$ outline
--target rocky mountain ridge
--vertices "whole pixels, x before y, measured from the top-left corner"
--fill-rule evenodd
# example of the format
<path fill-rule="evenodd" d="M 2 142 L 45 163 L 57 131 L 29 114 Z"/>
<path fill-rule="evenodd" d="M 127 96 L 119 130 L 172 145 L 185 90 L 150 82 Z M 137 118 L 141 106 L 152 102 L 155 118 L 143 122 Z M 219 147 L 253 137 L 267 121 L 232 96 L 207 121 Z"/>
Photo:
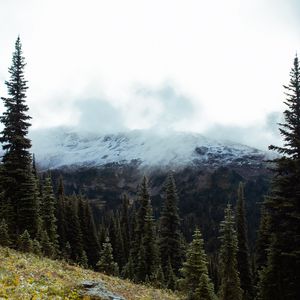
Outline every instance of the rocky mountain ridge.
<path fill-rule="evenodd" d="M 30 134 L 33 141 L 33 146 L 32 150 L 36 157 L 36 160 L 43 169 L 57 169 L 65 166 L 90 167 L 95 167 L 110 164 L 129 164 L 133 163 L 141 168 L 146 167 L 167 167 L 173 169 L 182 168 L 188 166 L 197 166 L 214 168 L 222 166 L 232 166 L 239 167 L 241 166 L 260 167 L 264 160 L 268 159 L 268 154 L 263 151 L 243 145 L 224 140 L 224 141 L 215 140 L 196 133 L 175 132 L 161 133 L 152 132 L 147 130 L 137 130 L 115 134 L 110 134 L 80 133 L 73 130 L 62 128 L 55 129 L 34 131 Z"/>

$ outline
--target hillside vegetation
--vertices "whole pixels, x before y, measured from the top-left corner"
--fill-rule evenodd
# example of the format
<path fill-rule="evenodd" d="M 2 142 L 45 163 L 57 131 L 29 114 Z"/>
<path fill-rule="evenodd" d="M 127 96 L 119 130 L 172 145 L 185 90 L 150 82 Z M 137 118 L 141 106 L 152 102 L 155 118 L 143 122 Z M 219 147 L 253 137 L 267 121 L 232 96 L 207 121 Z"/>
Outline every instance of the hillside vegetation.
<path fill-rule="evenodd" d="M 103 274 L 71 265 L 61 261 L 56 261 L 45 258 L 41 258 L 31 254 L 18 252 L 7 248 L 0 247 L 0 299 L 23 299 L 21 300 L 38 299 L 97 299 L 82 295 L 81 283 L 85 280 L 99 281 L 104 285 L 106 289 L 128 300 L 134 299 L 147 300 L 153 299 L 178 300 L 182 298 L 171 292 L 157 289 L 141 285 L 134 284 L 127 280 L 123 280 L 115 277 L 110 277 Z"/>

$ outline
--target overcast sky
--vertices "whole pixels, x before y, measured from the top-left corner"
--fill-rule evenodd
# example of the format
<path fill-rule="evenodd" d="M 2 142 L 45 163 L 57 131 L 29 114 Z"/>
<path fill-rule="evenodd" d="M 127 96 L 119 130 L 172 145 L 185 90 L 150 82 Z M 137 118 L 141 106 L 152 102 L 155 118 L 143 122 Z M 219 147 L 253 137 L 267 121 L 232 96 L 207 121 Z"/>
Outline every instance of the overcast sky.
<path fill-rule="evenodd" d="M 284 97 L 282 85 L 288 83 L 289 73 L 295 53 L 300 50 L 300 2 L 296 0 L 101 0 L 0 0 L 0 95 L 6 96 L 4 80 L 8 79 L 8 70 L 16 36 L 20 34 L 26 59 L 26 77 L 29 81 L 28 100 L 34 129 L 64 125 L 102 132 L 119 131 L 127 129 L 146 128 L 194 131 L 217 137 L 235 140 L 262 148 L 277 139 L 276 124 L 284 108 L 283 103 Z"/>

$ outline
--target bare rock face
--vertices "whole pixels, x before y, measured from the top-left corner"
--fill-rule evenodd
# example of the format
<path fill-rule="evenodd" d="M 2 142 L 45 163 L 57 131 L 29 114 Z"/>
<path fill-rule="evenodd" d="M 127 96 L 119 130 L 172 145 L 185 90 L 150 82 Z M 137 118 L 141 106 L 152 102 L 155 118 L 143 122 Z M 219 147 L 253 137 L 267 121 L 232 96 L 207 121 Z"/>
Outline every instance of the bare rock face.
<path fill-rule="evenodd" d="M 104 300 L 126 300 L 126 299 L 107 290 L 103 282 L 99 281 L 86 280 L 81 283 L 81 292 L 82 296 L 88 296 L 92 299 L 95 300 L 99 299 Z"/>

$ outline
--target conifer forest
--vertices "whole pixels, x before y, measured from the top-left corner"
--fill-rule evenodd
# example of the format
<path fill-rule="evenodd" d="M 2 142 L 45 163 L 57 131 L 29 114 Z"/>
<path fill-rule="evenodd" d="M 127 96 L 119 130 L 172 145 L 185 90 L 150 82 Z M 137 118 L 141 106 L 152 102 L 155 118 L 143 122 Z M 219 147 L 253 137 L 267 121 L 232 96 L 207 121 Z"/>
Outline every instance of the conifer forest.
<path fill-rule="evenodd" d="M 87 187 L 86 180 L 102 181 L 99 177 L 93 176 L 95 169 L 91 168 L 82 169 L 80 174 L 63 169 L 42 167 L 32 150 L 32 141 L 29 136 L 32 120 L 27 99 L 27 93 L 31 83 L 27 81 L 26 59 L 31 53 L 23 53 L 21 38 L 17 37 L 5 84 L 8 96 L 2 97 L 3 107 L 0 119 L 1 124 L 0 140 L 2 148 L 0 170 L 0 246 L 61 261 L 87 269 L 161 289 L 167 289 L 178 292 L 186 300 L 300 300 L 300 66 L 297 54 L 292 62 L 288 82 L 284 85 L 282 121 L 278 125 L 280 139 L 277 145 L 269 145 L 269 150 L 276 154 L 262 163 L 266 166 L 264 174 L 252 180 L 242 174 L 223 166 L 210 173 L 208 180 L 201 172 L 186 169 L 180 173 L 170 168 L 154 177 L 153 172 L 141 171 L 136 177 L 137 183 L 125 188 L 118 186 L 117 192 L 110 194 L 106 188 L 100 189 L 101 202 Z M 204 180 L 210 181 L 210 187 L 194 193 L 196 186 L 208 184 Z M 113 177 L 108 170 L 101 173 L 104 178 Z M 119 175 L 126 182 L 126 171 Z M 118 185 L 111 181 L 110 185 Z"/>

